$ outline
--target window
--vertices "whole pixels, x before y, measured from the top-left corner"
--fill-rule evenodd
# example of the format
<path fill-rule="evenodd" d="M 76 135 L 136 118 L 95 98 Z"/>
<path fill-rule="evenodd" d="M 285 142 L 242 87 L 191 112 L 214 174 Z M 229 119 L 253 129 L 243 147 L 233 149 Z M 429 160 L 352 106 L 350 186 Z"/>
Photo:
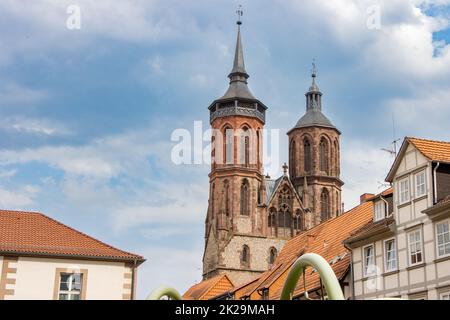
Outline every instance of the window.
<path fill-rule="evenodd" d="M 397 270 L 397 261 L 396 244 L 395 239 L 391 239 L 386 241 L 385 242 L 385 271 L 388 272 L 392 271 Z"/>
<path fill-rule="evenodd" d="M 416 198 L 422 196 L 426 194 L 426 178 L 425 171 L 423 171 L 415 175 L 416 187 L 416 192 L 415 196 Z"/>
<path fill-rule="evenodd" d="M 320 199 L 321 211 L 321 222 L 326 221 L 329 217 L 329 198 L 328 191 L 325 189 L 323 189 Z"/>
<path fill-rule="evenodd" d="M 225 209 L 224 207 L 226 216 L 229 216 L 230 212 L 230 195 L 229 186 L 229 182 L 230 181 L 226 180 L 224 182 L 224 191 Z"/>
<path fill-rule="evenodd" d="M 243 264 L 248 266 L 249 265 L 250 257 L 250 251 L 248 246 L 246 245 L 244 245 L 242 249 L 241 261 L 242 263 Z"/>
<path fill-rule="evenodd" d="M 399 186 L 400 204 L 402 204 L 408 201 L 409 201 L 409 179 L 407 178 L 403 180 L 402 179 L 399 183 Z"/>
<path fill-rule="evenodd" d="M 443 292 L 445 293 L 441 293 L 440 296 L 440 300 L 450 300 L 450 292 Z"/>
<path fill-rule="evenodd" d="M 320 170 L 324 172 L 328 173 L 328 152 L 327 141 L 324 139 L 326 138 L 322 138 L 320 142 L 319 148 L 320 154 Z"/>
<path fill-rule="evenodd" d="M 249 185 L 247 179 L 244 179 L 244 180 L 241 186 L 240 203 L 240 214 L 243 215 L 249 215 Z"/>
<path fill-rule="evenodd" d="M 374 222 L 379 221 L 385 218 L 385 203 L 382 201 L 378 201 L 377 203 L 376 201 L 374 212 Z"/>
<path fill-rule="evenodd" d="M 415 265 L 421 263 L 423 260 L 423 251 L 422 247 L 421 230 L 417 230 L 408 234 L 409 249 L 409 253 L 410 259 L 409 258 L 410 265 Z"/>
<path fill-rule="evenodd" d="M 450 220 L 446 220 L 448 221 L 441 222 L 436 224 L 436 236 L 437 252 L 439 257 L 450 255 L 450 233 L 449 229 Z"/>
<path fill-rule="evenodd" d="M 269 266 L 272 266 L 273 265 L 275 261 L 277 256 L 277 252 L 276 248 L 272 247 L 270 248 L 269 257 Z"/>
<path fill-rule="evenodd" d="M 363 248 L 364 252 L 363 256 L 364 258 L 363 265 L 364 271 L 364 275 L 366 276 L 370 276 L 374 274 L 375 274 L 375 261 L 374 246 L 370 245 Z"/>
<path fill-rule="evenodd" d="M 296 152 L 296 145 L 295 140 L 291 140 L 290 144 L 289 157 L 290 157 L 289 166 L 291 170 L 291 174 L 294 179 L 297 175 L 297 165 L 295 161 L 297 159 Z"/>
<path fill-rule="evenodd" d="M 304 171 L 307 172 L 311 171 L 311 147 L 310 142 L 306 139 L 305 138 L 304 145 Z"/>
<path fill-rule="evenodd" d="M 59 300 L 81 300 L 82 285 L 83 275 L 80 273 L 61 273 L 60 275 L 59 296 Z"/>
<path fill-rule="evenodd" d="M 227 164 L 231 164 L 234 162 L 233 160 L 234 154 L 233 156 L 234 137 L 234 133 L 232 129 L 230 128 L 226 128 L 225 131 L 225 163 Z"/>
<path fill-rule="evenodd" d="M 240 163 L 238 164 L 248 166 L 250 163 L 250 153 L 249 149 L 250 147 L 250 143 L 249 139 L 250 139 L 249 133 L 249 129 L 246 127 L 240 130 Z"/>
<path fill-rule="evenodd" d="M 298 208 L 296 211 L 295 217 L 294 215 L 293 227 L 295 231 L 299 231 L 304 230 L 304 223 L 303 216 L 300 210 Z"/>

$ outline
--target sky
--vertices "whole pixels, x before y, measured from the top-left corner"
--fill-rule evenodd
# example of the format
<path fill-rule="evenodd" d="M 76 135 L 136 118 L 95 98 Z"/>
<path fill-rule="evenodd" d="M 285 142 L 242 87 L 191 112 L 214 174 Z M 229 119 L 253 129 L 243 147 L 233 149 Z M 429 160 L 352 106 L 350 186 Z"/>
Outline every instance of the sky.
<path fill-rule="evenodd" d="M 172 133 L 179 128 L 193 132 L 194 121 L 202 121 L 204 131 L 209 127 L 208 105 L 226 91 L 236 38 L 236 10 L 241 3 L 243 10 L 242 38 L 250 89 L 267 106 L 266 129 L 280 129 L 280 165 L 287 160 L 287 132 L 305 112 L 305 93 L 310 84 L 311 61 L 315 59 L 318 70 L 317 82 L 323 93 L 323 111 L 341 131 L 341 177 L 344 182 L 343 199 L 346 210 L 358 204 L 361 193 L 380 191 L 394 157 L 381 148 L 391 148 L 392 140 L 410 136 L 449 141 L 450 103 L 450 0 L 335 0 L 239 0 L 128 0 L 0 0 L 0 208 L 38 211 L 119 248 L 143 255 L 147 260 L 139 269 L 137 298 L 144 298 L 159 285 L 170 285 L 182 292 L 201 279 L 204 224 L 208 198 L 208 164 L 175 165 L 170 156 L 175 143 L 171 139 Z M 79 29 L 69 23 L 73 13 L 71 6 L 79 7 Z M 267 172 L 274 177 L 281 174 L 281 166 Z"/>

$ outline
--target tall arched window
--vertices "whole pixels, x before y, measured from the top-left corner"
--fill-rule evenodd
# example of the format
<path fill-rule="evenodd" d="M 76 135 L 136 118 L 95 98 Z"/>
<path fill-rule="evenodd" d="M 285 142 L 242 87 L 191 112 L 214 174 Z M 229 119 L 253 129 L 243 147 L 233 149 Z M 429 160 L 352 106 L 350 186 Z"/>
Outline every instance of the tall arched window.
<path fill-rule="evenodd" d="M 229 182 L 230 181 L 226 180 L 224 182 L 224 200 L 225 212 L 228 217 L 230 213 L 231 204 L 230 203 L 230 189 Z"/>
<path fill-rule="evenodd" d="M 246 127 L 245 127 L 240 130 L 239 136 L 240 146 L 240 152 L 239 163 L 240 165 L 249 166 L 250 162 L 250 133 L 248 128 Z"/>
<path fill-rule="evenodd" d="M 244 245 L 242 249 L 241 258 L 241 263 L 245 265 L 249 265 L 250 259 L 250 250 L 248 246 L 246 245 Z"/>
<path fill-rule="evenodd" d="M 297 175 L 296 164 L 296 144 L 294 138 L 292 141 L 291 139 L 289 150 L 289 166 L 291 170 L 290 171 L 293 178 L 294 176 L 294 179 Z"/>
<path fill-rule="evenodd" d="M 276 236 L 276 230 L 277 226 L 276 221 L 276 214 L 277 216 L 276 209 L 272 207 L 269 210 L 268 220 L 269 234 L 272 236 Z"/>
<path fill-rule="evenodd" d="M 302 231 L 305 229 L 304 222 L 304 217 L 302 213 L 299 209 L 297 209 L 294 218 L 293 227 L 296 232 Z"/>
<path fill-rule="evenodd" d="M 322 222 L 327 220 L 329 218 L 330 214 L 329 207 L 330 207 L 329 198 L 329 194 L 327 189 L 326 191 L 325 187 L 322 191 L 320 199 L 321 209 L 321 220 Z"/>
<path fill-rule="evenodd" d="M 277 249 L 275 247 L 271 247 L 269 251 L 269 267 L 273 265 L 276 259 L 277 255 Z"/>
<path fill-rule="evenodd" d="M 327 142 L 325 138 L 322 138 L 320 142 L 319 148 L 320 154 L 320 170 L 324 172 L 328 173 L 328 146 Z"/>
<path fill-rule="evenodd" d="M 244 179 L 241 186 L 240 195 L 240 214 L 243 215 L 249 215 L 249 184 L 247 179 Z"/>
<path fill-rule="evenodd" d="M 311 145 L 308 139 L 306 139 L 305 138 L 303 148 L 304 146 L 304 171 L 307 172 L 311 171 Z"/>
<path fill-rule="evenodd" d="M 231 164 L 234 162 L 233 159 L 234 155 L 233 151 L 234 145 L 234 133 L 231 127 L 226 127 L 224 130 L 224 138 L 225 142 L 224 147 L 224 163 L 227 164 Z"/>
<path fill-rule="evenodd" d="M 336 139 L 334 142 L 334 147 L 335 151 L 334 156 L 334 161 L 335 175 L 338 176 L 339 176 L 340 172 L 339 155 L 339 147 L 338 142 Z"/>

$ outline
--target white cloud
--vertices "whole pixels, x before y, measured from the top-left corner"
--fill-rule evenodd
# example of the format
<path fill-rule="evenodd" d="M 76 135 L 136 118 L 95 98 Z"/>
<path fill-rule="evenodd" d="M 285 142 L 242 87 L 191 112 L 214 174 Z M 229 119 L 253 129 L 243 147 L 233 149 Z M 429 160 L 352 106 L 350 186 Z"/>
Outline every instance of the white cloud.
<path fill-rule="evenodd" d="M 25 87 L 16 83 L 9 82 L 3 83 L 0 87 L 0 105 L 4 107 L 11 105 L 26 105 L 35 103 L 40 101 L 48 97 L 48 93 L 42 90 L 38 90 Z"/>
<path fill-rule="evenodd" d="M 0 127 L 8 131 L 31 134 L 50 136 L 61 135 L 67 135 L 73 133 L 67 128 L 58 122 L 45 119 L 37 118 L 32 118 L 20 116 L 15 117 L 6 117 L 0 120 Z"/>
<path fill-rule="evenodd" d="M 34 186 L 28 185 L 21 190 L 16 190 L 12 191 L 7 189 L 5 189 L 0 186 L 0 208 L 5 209 L 14 209 L 16 210 L 25 209 L 34 203 L 34 197 L 36 197 L 40 189 Z"/>

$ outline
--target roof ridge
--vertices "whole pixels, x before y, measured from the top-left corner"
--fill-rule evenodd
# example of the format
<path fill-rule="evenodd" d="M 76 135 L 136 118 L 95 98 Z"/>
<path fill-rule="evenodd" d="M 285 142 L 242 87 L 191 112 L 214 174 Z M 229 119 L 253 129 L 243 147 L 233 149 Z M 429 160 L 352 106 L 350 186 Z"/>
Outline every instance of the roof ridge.
<path fill-rule="evenodd" d="M 143 259 L 143 257 L 139 255 L 119 249 L 100 240 L 94 237 L 90 236 L 83 232 L 75 229 L 57 220 L 46 215 L 41 212 L 35 211 L 29 211 L 7 210 L 1 210 L 0 208 L 0 214 L 1 212 L 8 213 L 17 213 L 27 215 L 27 214 L 31 214 L 38 215 L 63 227 L 68 229 L 86 238 L 90 239 L 99 243 L 111 249 L 116 250 L 127 255 L 134 256 L 134 257 L 139 259 Z"/>
<path fill-rule="evenodd" d="M 424 138 L 420 138 L 408 136 L 406 136 L 406 139 L 411 140 L 411 139 L 414 140 L 419 140 L 423 141 L 432 142 L 441 143 L 450 144 L 450 141 L 436 140 L 428 139 Z"/>

